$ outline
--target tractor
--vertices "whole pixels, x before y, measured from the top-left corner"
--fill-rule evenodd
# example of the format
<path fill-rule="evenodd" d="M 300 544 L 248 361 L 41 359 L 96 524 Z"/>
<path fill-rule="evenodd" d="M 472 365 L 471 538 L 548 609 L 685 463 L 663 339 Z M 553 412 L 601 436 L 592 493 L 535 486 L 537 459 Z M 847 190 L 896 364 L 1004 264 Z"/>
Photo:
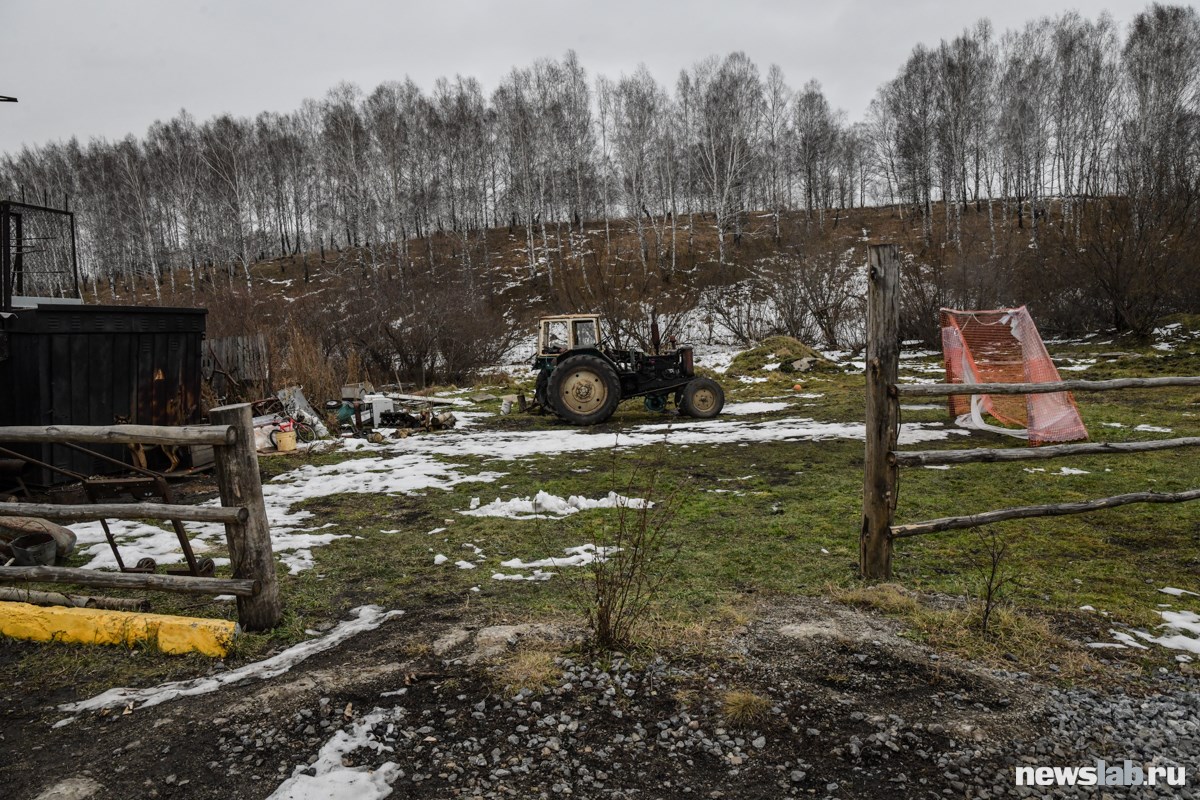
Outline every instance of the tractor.
<path fill-rule="evenodd" d="M 692 347 L 684 345 L 662 355 L 614 348 L 601 336 L 600 316 L 595 315 L 566 315 L 541 318 L 539 326 L 538 348 L 531 368 L 537 372 L 535 401 L 573 425 L 594 425 L 609 420 L 621 400 L 642 397 L 648 411 L 663 412 L 671 399 L 681 413 L 694 418 L 707 419 L 717 416 L 724 406 L 724 393 L 719 384 L 708 378 L 695 376 Z"/>

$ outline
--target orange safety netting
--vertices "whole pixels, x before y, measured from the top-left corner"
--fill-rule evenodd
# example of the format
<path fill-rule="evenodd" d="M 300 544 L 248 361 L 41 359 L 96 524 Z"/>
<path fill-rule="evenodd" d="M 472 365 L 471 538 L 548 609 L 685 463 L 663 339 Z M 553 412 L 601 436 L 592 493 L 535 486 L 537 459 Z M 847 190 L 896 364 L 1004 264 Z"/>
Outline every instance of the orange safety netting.
<path fill-rule="evenodd" d="M 941 309 L 940 315 L 945 366 L 948 383 L 1013 383 L 1058 382 L 1060 377 L 1026 308 L 980 311 Z M 950 397 L 950 411 L 964 424 L 1027 438 L 1033 444 L 1079 440 L 1088 436 L 1070 392 L 1026 395 L 958 395 Z M 1002 423 L 1016 426 L 1019 430 L 990 425 L 983 420 L 983 411 Z"/>

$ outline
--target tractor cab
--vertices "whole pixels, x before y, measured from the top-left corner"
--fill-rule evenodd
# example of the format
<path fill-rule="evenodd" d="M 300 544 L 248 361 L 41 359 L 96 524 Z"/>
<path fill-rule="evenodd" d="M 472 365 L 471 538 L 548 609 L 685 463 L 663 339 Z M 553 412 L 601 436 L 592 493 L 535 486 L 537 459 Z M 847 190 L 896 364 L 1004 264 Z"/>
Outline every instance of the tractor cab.
<path fill-rule="evenodd" d="M 554 358 L 568 351 L 582 348 L 597 349 L 600 345 L 600 324 L 599 317 L 595 315 L 565 315 L 541 318 L 538 347 L 538 358 Z"/>

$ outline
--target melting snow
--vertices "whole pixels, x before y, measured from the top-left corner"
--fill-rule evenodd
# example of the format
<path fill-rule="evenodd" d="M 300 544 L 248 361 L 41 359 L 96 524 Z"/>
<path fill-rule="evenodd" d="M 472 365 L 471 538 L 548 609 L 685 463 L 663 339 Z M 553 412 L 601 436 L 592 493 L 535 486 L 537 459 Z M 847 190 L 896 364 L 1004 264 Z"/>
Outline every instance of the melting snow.
<path fill-rule="evenodd" d="M 367 605 L 351 610 L 354 617 L 339 624 L 322 637 L 305 641 L 264 660 L 247 664 L 236 669 L 190 680 L 171 682 L 143 689 L 127 688 L 113 688 L 87 700 L 60 705 L 59 710 L 69 712 L 93 711 L 121 706 L 151 707 L 177 698 L 211 693 L 224 686 L 250 679 L 266 680 L 287 672 L 294 666 L 312 656 L 332 648 L 356 634 L 378 628 L 386 620 L 402 614 L 402 611 L 384 611 L 379 606 Z"/>
<path fill-rule="evenodd" d="M 344 758 L 363 747 L 382 753 L 387 747 L 370 735 L 376 725 L 399 722 L 404 714 L 402 709 L 377 709 L 354 722 L 349 731 L 339 730 L 322 747 L 313 764 L 296 766 L 293 776 L 287 779 L 269 796 L 268 800 L 381 800 L 392 794 L 392 785 L 402 774 L 399 765 L 390 761 L 386 762 L 377 770 L 372 771 L 364 767 L 346 767 Z M 313 774 L 306 774 L 300 770 L 311 770 Z"/>
<path fill-rule="evenodd" d="M 789 408 L 791 404 L 786 402 L 744 402 L 725 405 L 721 413 L 734 416 L 765 413 L 777 411 Z"/>
<path fill-rule="evenodd" d="M 593 500 L 579 496 L 572 496 L 566 499 L 541 491 L 533 498 L 526 497 L 503 501 L 498 498 L 491 503 L 480 507 L 473 499 L 470 509 L 458 512 L 465 515 L 483 517 L 505 517 L 515 519 L 533 519 L 548 516 L 564 517 L 585 510 L 601 508 L 645 508 L 648 502 L 643 499 L 626 497 L 610 491 L 607 497 L 597 500 Z"/>
<path fill-rule="evenodd" d="M 525 562 L 519 558 L 501 562 L 501 566 L 511 569 L 533 569 L 537 570 L 544 567 L 556 567 L 583 566 L 594 562 L 598 560 L 603 561 L 609 553 L 617 552 L 620 548 L 612 548 L 598 547 L 593 544 L 586 544 L 563 549 L 567 557 L 551 557 L 529 562 Z"/>
<path fill-rule="evenodd" d="M 1172 429 L 1170 428 L 1145 424 L 1139 424 L 1133 429 L 1136 431 L 1162 433 L 1171 433 Z"/>

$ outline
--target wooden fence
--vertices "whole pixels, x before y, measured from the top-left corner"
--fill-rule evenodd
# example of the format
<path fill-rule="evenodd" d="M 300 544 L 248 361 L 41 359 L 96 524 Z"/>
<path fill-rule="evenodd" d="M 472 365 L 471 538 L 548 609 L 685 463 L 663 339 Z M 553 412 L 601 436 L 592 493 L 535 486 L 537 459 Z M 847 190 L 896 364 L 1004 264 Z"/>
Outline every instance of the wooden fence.
<path fill-rule="evenodd" d="M 1052 393 L 1064 391 L 1089 392 L 1176 386 L 1200 386 L 1200 377 L 1155 377 L 1095 381 L 1075 380 L 1042 383 L 986 384 L 898 384 L 900 349 L 899 326 L 899 260 L 895 244 L 870 245 L 866 371 L 866 435 L 862 524 L 860 535 L 860 572 L 867 579 L 890 578 L 894 539 L 949 530 L 977 527 L 1006 520 L 1085 513 L 1135 503 L 1175 503 L 1200 499 L 1200 489 L 1171 493 L 1135 492 L 1087 501 L 1010 508 L 899 525 L 893 524 L 898 498 L 898 468 L 904 466 L 1005 462 L 1103 454 L 1124 454 L 1200 446 L 1200 436 L 1141 442 L 1089 443 L 1020 448 L 981 448 L 954 450 L 898 451 L 900 398 L 959 395 Z"/>
<path fill-rule="evenodd" d="M 144 589 L 206 594 L 234 594 L 237 598 L 239 621 L 245 631 L 270 630 L 280 622 L 282 610 L 256 452 L 249 403 L 213 408 L 209 413 L 210 425 L 178 427 L 129 425 L 93 426 L 0 426 L 0 442 L 187 445 L 211 445 L 214 449 L 214 468 L 222 505 L 218 508 L 152 503 L 105 503 L 70 505 L 30 503 L 0 503 L 1 516 L 26 516 L 68 521 L 97 520 L 111 518 L 224 522 L 233 575 L 232 579 L 101 571 L 52 567 L 0 567 L 0 582 L 63 583 L 97 587 Z"/>
<path fill-rule="evenodd" d="M 269 351 L 265 337 L 261 334 L 209 339 L 203 342 L 201 354 L 201 375 L 210 385 L 215 395 L 222 397 L 238 396 L 244 399 L 257 399 L 265 394 L 270 375 Z"/>

